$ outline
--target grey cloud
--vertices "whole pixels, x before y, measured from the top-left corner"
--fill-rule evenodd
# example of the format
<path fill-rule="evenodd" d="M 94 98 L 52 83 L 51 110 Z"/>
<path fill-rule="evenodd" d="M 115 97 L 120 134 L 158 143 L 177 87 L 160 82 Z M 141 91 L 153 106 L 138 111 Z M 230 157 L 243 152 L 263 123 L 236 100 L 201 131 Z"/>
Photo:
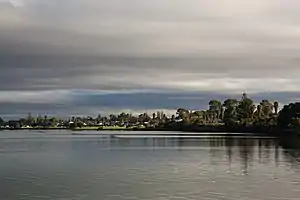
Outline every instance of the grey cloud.
<path fill-rule="evenodd" d="M 201 90 L 201 84 L 205 83 L 223 81 L 222 85 L 235 83 L 246 84 L 244 89 L 246 90 L 250 83 L 252 86 L 255 81 L 248 78 L 255 78 L 266 84 L 259 86 L 268 90 L 269 85 L 265 85 L 269 82 L 264 78 L 270 78 L 271 83 L 277 82 L 286 88 L 285 82 L 291 79 L 292 83 L 296 86 L 298 82 L 294 80 L 297 76 L 297 71 L 292 71 L 287 72 L 288 67 L 283 64 L 278 63 L 277 69 L 262 69 L 262 66 L 253 64 L 251 58 L 211 58 L 207 57 L 203 58 L 187 57 L 183 58 L 167 57 L 144 57 L 82 56 L 75 56 L 27 55 L 5 54 L 0 57 L 1 81 L 0 90 L 18 90 L 23 89 L 27 90 L 72 89 L 96 89 L 103 90 L 126 89 L 147 89 L 163 87 L 168 88 L 176 88 L 180 84 L 187 89 L 194 89 L 199 82 L 199 90 Z M 286 81 L 281 81 L 277 78 L 282 78 Z M 187 87 L 190 83 L 193 87 Z M 218 88 L 210 88 L 215 91 Z M 226 89 L 223 86 L 219 89 Z M 274 91 L 274 87 L 269 89 Z"/>
<path fill-rule="evenodd" d="M 222 93 L 204 92 L 191 92 L 171 91 L 157 92 L 153 91 L 151 92 L 121 93 L 107 94 L 102 94 L 95 92 L 75 92 L 69 96 L 73 96 L 73 100 L 65 99 L 61 98 L 56 101 L 50 102 L 31 102 L 26 99 L 21 100 L 18 102 L 0 102 L 0 116 L 9 118 L 13 116 L 19 117 L 21 116 L 25 117 L 30 112 L 34 115 L 44 114 L 65 117 L 76 115 L 88 115 L 97 116 L 98 114 L 107 115 L 111 113 L 118 113 L 122 111 L 130 111 L 134 113 L 141 112 L 153 112 L 156 110 L 164 110 L 170 114 L 174 114 L 177 108 L 183 107 L 189 109 L 208 109 L 208 102 L 213 99 L 218 99 L 222 101 L 228 98 L 240 98 L 241 94 L 230 95 Z M 263 99 L 268 99 L 271 101 L 280 101 L 280 106 L 300 98 L 299 93 L 276 92 L 274 93 L 260 93 L 249 95 L 257 104 Z"/>
<path fill-rule="evenodd" d="M 7 18 L 17 18 L 4 28 L 1 34 L 5 34 L 5 28 L 10 28 L 7 33 L 12 40 L 23 40 L 42 45 L 54 46 L 67 49 L 71 52 L 75 50 L 92 54 L 120 54 L 124 55 L 167 54 L 184 54 L 202 55 L 237 54 L 244 53 L 248 55 L 271 54 L 275 56 L 282 55 L 283 49 L 291 54 L 295 47 L 299 48 L 299 44 L 295 43 L 299 37 L 297 33 L 297 25 L 278 20 L 283 15 L 277 12 L 279 5 L 270 1 L 263 3 L 251 3 L 244 1 L 248 10 L 253 11 L 248 13 L 238 1 L 228 1 L 228 5 L 224 4 L 224 9 L 221 7 L 223 3 L 218 7 L 215 0 L 208 4 L 204 1 L 191 1 L 187 4 L 180 1 L 138 1 L 90 1 L 31 1 L 24 11 L 15 11 L 16 14 L 8 14 Z M 287 5 L 284 13 L 289 13 L 291 5 Z M 233 14 L 228 16 L 221 13 L 233 13 L 237 12 L 236 18 Z M 296 18 L 293 14 L 290 18 Z"/>
<path fill-rule="evenodd" d="M 300 74 L 299 62 L 300 38 L 299 12 L 295 8 L 300 5 L 295 1 L 283 2 L 268 0 L 247 0 L 243 1 L 231 0 L 224 2 L 217 1 L 191 0 L 187 2 L 179 0 L 170 1 L 164 0 L 130 0 L 126 1 L 116 0 L 109 1 L 99 0 L 24 0 L 24 5 L 15 7 L 0 4 L 0 91 L 23 90 L 41 92 L 45 90 L 65 90 L 90 89 L 112 91 L 151 90 L 162 91 L 169 90 L 225 93 L 230 94 L 238 94 L 245 90 L 254 95 L 263 92 L 272 92 L 284 101 L 291 99 L 285 92 L 296 92 L 300 85 L 298 78 Z M 165 99 L 161 99 L 161 104 L 167 107 Z M 81 108 L 86 107 L 80 103 Z M 298 98 L 295 94 L 294 100 Z"/>

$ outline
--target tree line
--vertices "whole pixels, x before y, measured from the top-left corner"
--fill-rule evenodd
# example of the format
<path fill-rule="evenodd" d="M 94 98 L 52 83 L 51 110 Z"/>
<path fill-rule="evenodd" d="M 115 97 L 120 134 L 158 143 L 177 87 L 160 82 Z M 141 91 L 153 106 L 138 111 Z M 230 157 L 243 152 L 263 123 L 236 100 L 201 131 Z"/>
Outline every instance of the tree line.
<path fill-rule="evenodd" d="M 177 110 L 177 113 L 180 119 L 186 124 L 218 124 L 222 123 L 227 126 L 232 126 L 241 125 L 246 126 L 259 124 L 263 125 L 272 125 L 276 124 L 278 113 L 278 109 L 279 105 L 278 102 L 271 102 L 268 100 L 263 100 L 257 105 L 254 104 L 253 100 L 244 93 L 240 100 L 234 99 L 227 99 L 223 102 L 216 100 L 212 100 L 209 102 L 209 106 L 207 110 L 195 111 L 190 111 L 182 108 Z"/>
<path fill-rule="evenodd" d="M 204 110 L 190 110 L 183 108 L 179 108 L 172 116 L 168 116 L 160 110 L 150 115 L 147 113 L 143 113 L 136 116 L 129 113 L 124 112 L 117 114 L 112 114 L 108 116 L 103 116 L 99 115 L 94 118 L 90 116 L 84 117 L 72 117 L 69 119 L 61 119 L 53 117 L 43 116 L 33 117 L 30 113 L 26 118 L 22 118 L 18 120 L 11 120 L 7 122 L 0 118 L 0 126 L 13 127 L 13 128 L 26 127 L 63 127 L 68 128 L 90 126 L 123 126 L 130 127 L 135 126 L 142 127 L 160 128 L 169 127 L 169 128 L 205 126 L 222 126 L 227 128 L 244 127 L 258 127 L 269 128 L 292 129 L 299 128 L 300 122 L 300 103 L 298 102 L 283 106 L 283 108 L 279 111 L 279 103 L 276 101 L 272 102 L 266 99 L 263 100 L 256 105 L 252 99 L 251 100 L 245 92 L 240 99 L 234 99 L 230 98 L 223 101 L 217 100 L 215 99 L 208 102 L 208 108 Z"/>

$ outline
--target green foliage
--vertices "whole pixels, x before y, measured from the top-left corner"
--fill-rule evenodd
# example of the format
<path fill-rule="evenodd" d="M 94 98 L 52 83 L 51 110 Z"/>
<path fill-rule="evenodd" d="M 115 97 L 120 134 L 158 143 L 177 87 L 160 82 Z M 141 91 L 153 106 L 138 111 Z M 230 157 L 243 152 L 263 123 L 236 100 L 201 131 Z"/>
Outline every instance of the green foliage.
<path fill-rule="evenodd" d="M 280 127 L 285 128 L 295 128 L 299 126 L 300 112 L 300 102 L 296 102 L 298 103 L 292 103 L 288 105 L 285 105 L 281 111 L 280 110 L 278 118 L 277 122 Z"/>
<path fill-rule="evenodd" d="M 224 114 L 223 121 L 224 122 L 226 126 L 232 126 L 236 124 L 237 122 L 237 109 L 238 101 L 235 99 L 228 99 L 224 101 L 223 105 L 225 108 Z"/>
<path fill-rule="evenodd" d="M 270 102 L 267 100 L 262 100 L 261 104 L 260 102 L 261 109 L 260 107 L 261 111 L 261 114 L 263 118 L 270 118 L 273 112 L 274 105 Z"/>
<path fill-rule="evenodd" d="M 184 123 L 188 124 L 190 121 L 190 111 L 186 109 L 180 108 L 179 108 L 176 113 L 177 114 L 179 119 L 182 119 L 183 123 Z"/>
<path fill-rule="evenodd" d="M 246 94 L 243 94 L 243 96 L 241 100 L 239 102 L 237 108 L 237 117 L 238 121 L 242 124 L 247 125 L 252 121 L 255 108 L 255 106 L 253 102 L 250 98 L 248 98 Z"/>
<path fill-rule="evenodd" d="M 205 118 L 205 111 L 195 111 L 190 114 L 191 122 L 193 124 L 204 124 L 206 123 Z"/>
<path fill-rule="evenodd" d="M 142 113 L 144 114 L 140 114 L 138 117 L 138 121 L 142 123 L 145 122 L 147 122 L 151 120 L 151 117 L 146 113 Z"/>
<path fill-rule="evenodd" d="M 276 100 L 274 103 L 274 106 L 273 106 L 275 110 L 275 115 L 279 114 L 278 113 L 278 110 L 279 104 Z"/>
<path fill-rule="evenodd" d="M 221 115 L 222 105 L 222 103 L 220 101 L 216 100 L 211 100 L 209 103 L 209 110 L 211 114 L 211 118 L 212 122 L 215 122 L 219 120 Z"/>

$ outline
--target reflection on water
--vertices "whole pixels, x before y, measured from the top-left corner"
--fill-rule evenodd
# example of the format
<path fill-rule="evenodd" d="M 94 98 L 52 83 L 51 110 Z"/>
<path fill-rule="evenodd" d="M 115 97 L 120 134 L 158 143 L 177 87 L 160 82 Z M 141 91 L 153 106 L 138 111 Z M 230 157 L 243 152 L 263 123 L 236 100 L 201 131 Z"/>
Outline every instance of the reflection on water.
<path fill-rule="evenodd" d="M 75 136 L 66 131 L 61 132 L 46 132 L 42 133 L 30 132 L 0 132 L 0 199 L 31 199 L 78 199 L 82 200 L 95 199 L 212 199 L 298 199 L 300 195 L 300 154 L 299 148 L 300 142 L 294 139 L 285 141 L 272 138 L 239 137 L 240 138 L 226 137 L 186 138 L 112 138 L 105 136 Z"/>

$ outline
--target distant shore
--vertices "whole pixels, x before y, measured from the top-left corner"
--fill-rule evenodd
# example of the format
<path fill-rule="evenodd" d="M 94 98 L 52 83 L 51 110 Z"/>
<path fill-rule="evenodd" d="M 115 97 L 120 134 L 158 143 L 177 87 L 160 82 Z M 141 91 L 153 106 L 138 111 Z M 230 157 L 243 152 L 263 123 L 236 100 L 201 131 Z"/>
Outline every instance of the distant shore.
<path fill-rule="evenodd" d="M 197 126 L 175 127 L 165 127 L 157 128 L 159 127 L 154 128 L 154 127 L 149 128 L 127 127 L 129 128 L 116 126 L 114 127 L 99 127 L 95 126 L 89 127 L 78 127 L 74 128 L 58 127 L 28 127 L 20 128 L 0 129 L 3 130 L 29 130 L 27 131 L 34 130 L 67 130 L 79 132 L 84 131 L 113 131 L 117 132 L 122 131 L 130 131 L 134 132 L 139 131 L 147 131 L 147 132 L 151 131 L 170 132 L 201 133 L 222 133 L 239 134 L 239 135 L 243 134 L 268 135 L 284 136 L 291 135 L 300 135 L 298 130 L 291 129 L 289 130 L 280 130 L 275 128 L 271 129 L 268 127 L 263 128 L 261 127 L 239 127 L 229 128 L 225 126 L 220 125 L 216 126 Z"/>

